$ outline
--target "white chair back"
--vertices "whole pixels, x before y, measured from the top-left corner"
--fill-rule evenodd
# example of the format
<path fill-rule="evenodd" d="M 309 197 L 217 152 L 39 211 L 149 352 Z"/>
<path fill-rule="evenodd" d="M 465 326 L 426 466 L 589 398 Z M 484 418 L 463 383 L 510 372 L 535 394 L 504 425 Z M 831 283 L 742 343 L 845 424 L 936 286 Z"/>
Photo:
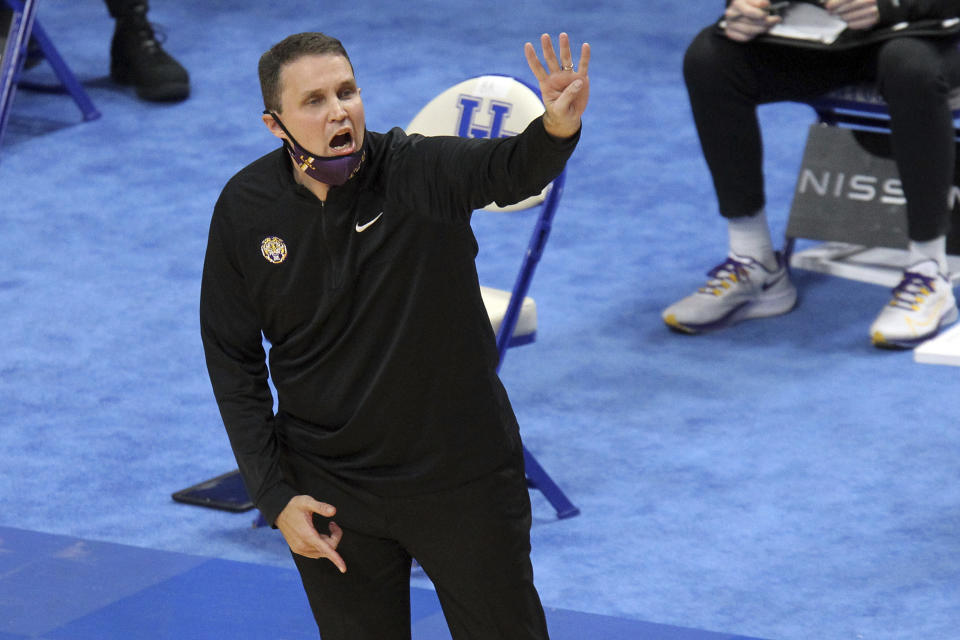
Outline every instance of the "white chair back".
<path fill-rule="evenodd" d="M 544 113 L 544 107 L 538 94 L 526 84 L 512 77 L 503 75 L 483 75 L 458 83 L 439 94 L 418 112 L 405 130 L 409 133 L 417 133 L 429 136 L 449 135 L 475 138 L 508 137 L 523 131 L 531 121 Z M 526 209 L 542 203 L 550 186 L 540 194 L 502 208 L 492 203 L 482 208 L 489 211 L 513 211 Z"/>

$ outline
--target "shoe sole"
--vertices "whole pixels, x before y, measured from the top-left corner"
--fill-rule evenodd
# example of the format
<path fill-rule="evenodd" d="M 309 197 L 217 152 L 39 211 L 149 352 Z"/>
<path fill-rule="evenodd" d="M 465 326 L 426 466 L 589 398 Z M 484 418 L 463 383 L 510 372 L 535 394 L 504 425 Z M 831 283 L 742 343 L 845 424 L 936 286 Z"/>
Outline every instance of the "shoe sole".
<path fill-rule="evenodd" d="M 189 95 L 189 84 L 175 83 L 148 88 L 136 87 L 136 93 L 141 99 L 158 102 L 175 102 L 185 100 Z"/>
<path fill-rule="evenodd" d="M 121 71 L 111 69 L 111 78 L 116 84 L 127 86 L 134 86 L 138 97 L 145 100 L 157 102 L 175 102 L 184 100 L 189 96 L 190 90 L 189 82 L 174 82 L 148 87 L 138 86 L 132 76 Z"/>
<path fill-rule="evenodd" d="M 960 315 L 956 306 L 953 306 L 949 312 L 943 316 L 937 326 L 930 332 L 919 337 L 905 338 L 902 339 L 885 337 L 881 332 L 877 331 L 871 335 L 871 342 L 877 348 L 893 350 L 900 350 L 911 349 L 928 340 L 934 337 L 945 327 L 955 322 Z"/>
<path fill-rule="evenodd" d="M 768 298 L 753 302 L 746 302 L 735 308 L 719 319 L 706 323 L 700 324 L 682 323 L 676 319 L 675 315 L 670 314 L 663 317 L 665 324 L 672 330 L 691 335 L 717 330 L 731 326 L 743 320 L 777 316 L 788 313 L 796 306 L 797 296 L 797 289 L 793 288 L 789 291 L 774 297 Z"/>

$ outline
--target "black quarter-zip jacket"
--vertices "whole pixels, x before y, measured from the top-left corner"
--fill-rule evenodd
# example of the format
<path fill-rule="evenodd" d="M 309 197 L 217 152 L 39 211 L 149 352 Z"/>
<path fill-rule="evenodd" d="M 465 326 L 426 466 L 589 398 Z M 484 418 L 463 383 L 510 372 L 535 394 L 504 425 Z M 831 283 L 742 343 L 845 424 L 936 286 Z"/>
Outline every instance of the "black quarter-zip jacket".
<path fill-rule="evenodd" d="M 357 175 L 340 187 L 331 188 L 324 203 L 293 179 L 290 158 L 282 147 L 253 162 L 228 181 L 213 211 L 203 272 L 200 311 L 202 341 L 214 393 L 243 478 L 252 500 L 271 524 L 292 497 L 302 492 L 284 474 L 283 452 L 294 449 L 343 482 L 381 496 L 413 495 L 456 486 L 501 466 L 520 451 L 517 421 L 496 372 L 497 356 L 494 336 L 480 294 L 475 262 L 478 247 L 469 224 L 472 211 L 492 201 L 507 204 L 537 193 L 562 170 L 578 139 L 558 140 L 548 135 L 538 117 L 518 136 L 496 140 L 411 136 L 396 128 L 387 133 L 365 132 L 366 157 Z M 278 394 L 278 415 L 274 416 L 263 337 L 269 342 L 269 375 Z"/>

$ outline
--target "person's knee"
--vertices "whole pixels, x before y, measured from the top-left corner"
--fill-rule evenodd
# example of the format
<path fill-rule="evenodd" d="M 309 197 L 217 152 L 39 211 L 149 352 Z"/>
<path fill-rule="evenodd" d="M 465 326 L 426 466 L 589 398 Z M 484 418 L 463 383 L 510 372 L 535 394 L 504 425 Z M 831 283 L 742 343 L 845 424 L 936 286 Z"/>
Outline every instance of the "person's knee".
<path fill-rule="evenodd" d="M 688 87 L 701 87 L 717 80 L 720 71 L 718 61 L 717 42 L 718 38 L 712 31 L 711 27 L 700 32 L 687 48 L 683 62 L 683 70 L 684 78 Z"/>
<path fill-rule="evenodd" d="M 897 38 L 889 41 L 883 46 L 879 54 L 877 64 L 877 75 L 880 91 L 886 101 L 893 106 L 897 103 L 908 105 L 925 96 L 946 96 L 950 88 L 943 73 L 942 60 L 936 49 L 926 42 L 910 38 Z"/>

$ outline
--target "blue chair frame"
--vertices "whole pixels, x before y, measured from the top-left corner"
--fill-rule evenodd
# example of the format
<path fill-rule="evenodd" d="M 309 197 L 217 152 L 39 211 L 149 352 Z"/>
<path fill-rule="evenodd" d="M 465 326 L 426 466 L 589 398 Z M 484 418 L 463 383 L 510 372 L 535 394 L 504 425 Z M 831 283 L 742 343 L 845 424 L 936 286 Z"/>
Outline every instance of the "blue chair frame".
<path fill-rule="evenodd" d="M 36 18 L 37 0 L 0 0 L 0 2 L 12 10 L 12 19 L 10 29 L 12 37 L 7 40 L 0 67 L 0 143 L 7 125 L 13 101 L 18 85 L 28 89 L 49 90 L 49 87 L 22 82 L 20 78 L 27 55 L 27 47 L 31 37 L 35 40 L 43 56 L 53 69 L 62 86 L 56 90 L 69 93 L 81 111 L 84 121 L 96 120 L 101 115 Z"/>
<path fill-rule="evenodd" d="M 514 341 L 511 337 L 518 321 L 522 304 L 528 292 L 536 269 L 544 250 L 565 183 L 566 169 L 555 179 L 545 200 L 541 205 L 541 211 L 533 230 L 519 271 L 512 290 L 510 300 L 504 318 L 497 335 L 497 347 L 499 358 L 497 372 L 501 368 L 508 348 L 533 342 L 532 336 Z M 568 498 L 528 449 L 524 445 L 523 449 L 528 485 L 541 491 L 554 508 L 558 518 L 563 519 L 578 515 L 580 511 Z"/>

